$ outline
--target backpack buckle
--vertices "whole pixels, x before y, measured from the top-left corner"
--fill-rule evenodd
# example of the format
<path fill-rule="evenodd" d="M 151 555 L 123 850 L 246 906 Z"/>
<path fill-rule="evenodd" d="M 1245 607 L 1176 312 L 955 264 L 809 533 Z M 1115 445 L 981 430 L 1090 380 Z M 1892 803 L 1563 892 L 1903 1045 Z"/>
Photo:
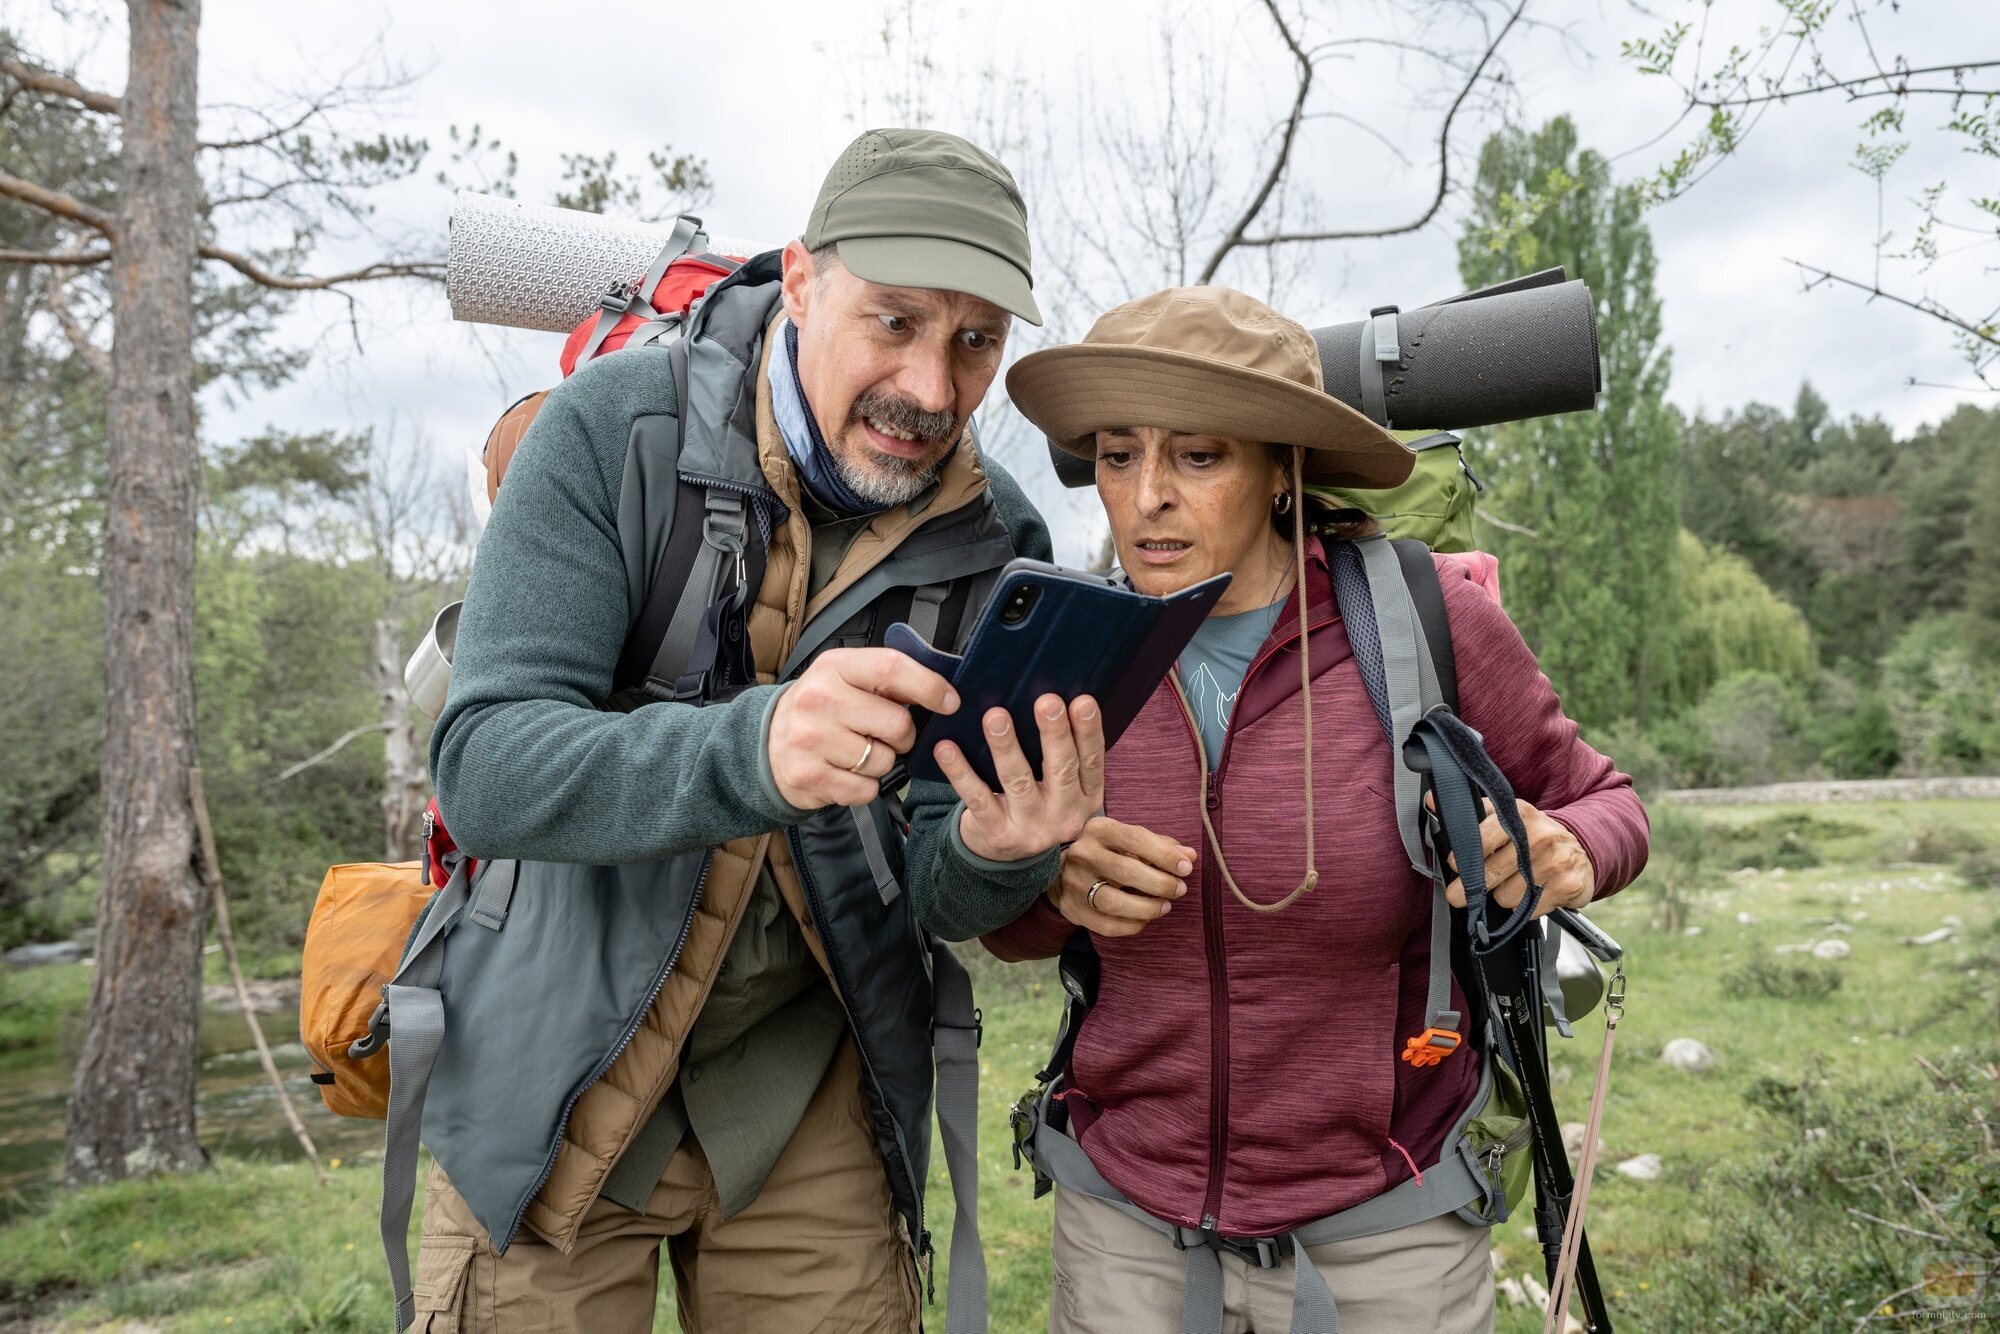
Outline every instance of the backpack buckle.
<path fill-rule="evenodd" d="M 1194 1246 L 1202 1246 L 1217 1252 L 1232 1254 L 1261 1269 L 1276 1269 L 1283 1260 L 1294 1253 L 1295 1245 L 1291 1234 L 1258 1238 L 1235 1238 L 1224 1236 L 1212 1228 L 1175 1227 L 1173 1241 L 1177 1250 L 1185 1251 Z"/>
<path fill-rule="evenodd" d="M 1423 1033 L 1408 1039 L 1400 1058 L 1418 1069 L 1438 1065 L 1462 1044 L 1462 1036 L 1452 1029 L 1429 1027 Z"/>
<path fill-rule="evenodd" d="M 352 1060 L 366 1059 L 383 1049 L 388 1037 L 388 1026 L 389 1010 L 386 998 L 376 1008 L 369 1021 L 368 1030 L 362 1037 L 351 1043 L 347 1051 L 348 1058 Z"/>

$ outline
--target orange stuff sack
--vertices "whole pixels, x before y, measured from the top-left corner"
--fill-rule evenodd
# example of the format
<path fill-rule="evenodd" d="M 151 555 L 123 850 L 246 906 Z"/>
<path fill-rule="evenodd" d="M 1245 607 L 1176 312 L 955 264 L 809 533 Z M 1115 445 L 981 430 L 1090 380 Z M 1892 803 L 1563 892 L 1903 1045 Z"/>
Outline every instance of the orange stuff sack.
<path fill-rule="evenodd" d="M 420 914 L 437 889 L 424 881 L 421 861 L 400 863 L 364 863 L 332 866 L 324 878 L 308 925 L 302 957 L 300 1030 L 302 1042 L 316 1067 L 312 1080 L 319 1085 L 327 1108 L 337 1115 L 386 1119 L 391 1075 L 386 1048 L 358 1061 L 347 1055 L 350 1045 L 365 1035 Z"/>

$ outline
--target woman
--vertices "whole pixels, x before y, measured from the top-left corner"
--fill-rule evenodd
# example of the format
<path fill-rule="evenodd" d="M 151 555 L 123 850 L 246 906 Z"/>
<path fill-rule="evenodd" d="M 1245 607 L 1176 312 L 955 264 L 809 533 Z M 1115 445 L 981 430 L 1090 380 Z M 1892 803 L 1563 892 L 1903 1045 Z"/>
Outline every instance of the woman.
<path fill-rule="evenodd" d="M 1326 547 L 1294 521 L 1310 504 L 1302 485 L 1391 486 L 1408 475 L 1410 453 L 1373 423 L 1322 393 L 1317 349 L 1306 330 L 1245 295 L 1217 287 L 1162 291 L 1105 314 L 1081 343 L 1024 357 L 1007 380 L 1012 401 L 1061 448 L 1091 458 L 1120 563 L 1138 591 L 1163 595 L 1225 570 L 1234 576 L 1226 596 L 1105 762 L 1104 809 L 1069 846 L 1023 860 L 1024 845 L 987 838 L 1009 798 L 983 789 L 956 760 L 952 787 L 913 791 L 912 880 L 919 913 L 946 937 L 980 935 L 1004 959 L 1052 957 L 1078 927 L 1091 933 L 1102 975 L 1069 1068 L 1071 1129 L 1097 1173 L 1148 1215 L 1210 1238 L 1266 1238 L 1379 1197 L 1436 1163 L 1446 1134 L 1477 1093 L 1480 1056 L 1469 1048 L 1426 1067 L 1396 1057 L 1425 1026 L 1431 895 L 1398 838 L 1391 750 L 1363 687 L 1331 589 Z M 1627 884 L 1644 865 L 1648 826 L 1628 779 L 1582 741 L 1508 617 L 1447 557 L 1437 562 L 1460 675 L 1460 711 L 1516 788 L 1542 893 L 1537 912 L 1586 904 Z M 1385 1232 L 1310 1248 L 1347 1332 L 1491 1329 L 1494 1303 L 1486 1230 L 1448 1212 Z M 1057 1189 L 1051 1331 L 1178 1330 L 1188 1259 L 1168 1236 L 1099 1198 Z M 1263 1268 L 1220 1241 L 1224 1329 L 1291 1329 L 1294 1261 Z M 1487 880 L 1502 906 L 1518 905 L 1525 886 L 1497 820 L 1484 825 Z"/>

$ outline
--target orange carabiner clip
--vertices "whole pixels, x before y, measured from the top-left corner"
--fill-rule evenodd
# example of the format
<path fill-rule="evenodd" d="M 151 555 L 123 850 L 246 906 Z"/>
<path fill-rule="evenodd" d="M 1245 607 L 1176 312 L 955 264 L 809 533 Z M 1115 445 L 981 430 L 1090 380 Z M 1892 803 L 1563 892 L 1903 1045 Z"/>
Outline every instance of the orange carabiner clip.
<path fill-rule="evenodd" d="M 1453 1030 L 1432 1027 L 1407 1041 L 1400 1058 L 1418 1068 L 1438 1065 L 1461 1045 L 1461 1036 Z"/>

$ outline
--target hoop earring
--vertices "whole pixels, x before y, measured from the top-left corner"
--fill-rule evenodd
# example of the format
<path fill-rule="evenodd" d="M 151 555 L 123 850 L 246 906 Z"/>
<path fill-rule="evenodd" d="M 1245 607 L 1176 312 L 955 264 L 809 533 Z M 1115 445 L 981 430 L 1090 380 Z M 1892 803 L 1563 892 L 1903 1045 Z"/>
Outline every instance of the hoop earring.
<path fill-rule="evenodd" d="M 1289 514 L 1293 506 L 1293 496 L 1289 490 L 1277 494 L 1273 500 L 1273 512 L 1280 516 Z"/>

